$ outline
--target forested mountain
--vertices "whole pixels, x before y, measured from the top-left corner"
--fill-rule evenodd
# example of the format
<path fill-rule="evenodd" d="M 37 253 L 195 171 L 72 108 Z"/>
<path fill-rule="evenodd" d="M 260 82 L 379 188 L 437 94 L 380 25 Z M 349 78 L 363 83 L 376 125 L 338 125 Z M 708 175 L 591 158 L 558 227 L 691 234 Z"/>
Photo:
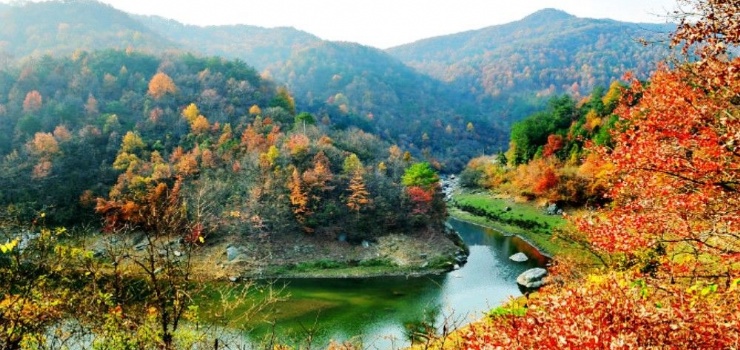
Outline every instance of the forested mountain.
<path fill-rule="evenodd" d="M 321 115 L 325 115 L 338 127 L 356 126 L 395 142 L 402 147 L 440 161 L 445 168 L 455 170 L 464 166 L 464 160 L 505 142 L 505 135 L 484 119 L 483 115 L 469 95 L 446 84 L 416 72 L 399 61 L 380 50 L 352 43 L 321 42 L 303 50 L 298 51 L 286 61 L 268 68 L 267 72 L 277 81 L 285 82 L 294 94 L 298 104 Z"/>
<path fill-rule="evenodd" d="M 268 28 L 247 25 L 201 26 L 188 25 L 157 16 L 133 16 L 138 20 L 151 29 L 167 38 L 180 44 L 192 51 L 234 59 L 238 58 L 261 70 L 277 62 L 286 61 L 295 51 L 323 41 L 311 34 L 290 27 Z"/>
<path fill-rule="evenodd" d="M 508 128 L 512 123 L 544 107 L 549 97 L 567 92 L 584 94 L 597 86 L 607 86 L 631 69 L 639 77 L 646 77 L 666 51 L 657 45 L 646 47 L 637 43 L 638 38 L 656 41 L 673 26 L 632 24 L 613 21 L 577 18 L 557 10 L 544 10 L 513 23 L 421 41 L 383 51 L 350 43 L 332 43 L 292 28 L 263 28 L 245 25 L 198 27 L 158 17 L 132 16 L 94 1 L 75 1 L 32 3 L 0 9 L 3 23 L 0 33 L 0 58 L 21 58 L 52 53 L 56 56 L 67 55 L 79 49 L 117 48 L 157 53 L 184 51 L 238 59 L 267 73 L 279 84 L 285 84 L 294 96 L 296 105 L 339 128 L 355 126 L 380 136 L 438 164 L 447 171 L 459 171 L 471 156 L 507 148 Z"/>
<path fill-rule="evenodd" d="M 519 21 L 451 35 L 427 39 L 389 49 L 388 52 L 421 72 L 450 83 L 462 90 L 471 92 L 479 99 L 498 112 L 495 117 L 515 121 L 533 112 L 532 106 L 543 106 L 544 99 L 536 99 L 566 92 L 586 94 L 597 86 L 609 86 L 611 81 L 620 78 L 630 70 L 639 78 L 646 78 L 656 67 L 657 63 L 668 55 L 667 34 L 676 27 L 671 24 L 642 24 L 618 22 L 612 20 L 579 18 L 558 10 L 546 9 L 537 12 Z M 641 39 L 655 44 L 647 46 L 640 43 Z"/>
<path fill-rule="evenodd" d="M 78 50 L 117 49 L 130 49 L 149 52 L 162 52 L 180 46 L 150 29 L 128 15 L 107 5 L 94 1 L 86 1 L 44 2 L 29 2 L 19 6 L 3 6 L 0 11 L 0 57 L 23 58 L 29 56 L 40 56 L 48 53 L 57 56 L 70 54 Z"/>
<path fill-rule="evenodd" d="M 256 71 L 242 63 L 213 58 L 209 59 L 185 55 L 161 57 L 124 51 L 99 51 L 94 53 L 81 52 L 70 58 L 55 59 L 47 55 L 37 60 L 30 60 L 16 68 L 0 69 L 0 186 L 0 203 L 13 206 L 17 212 L 31 212 L 46 207 L 61 221 L 92 214 L 91 209 L 84 210 L 76 200 L 87 190 L 92 197 L 103 195 L 116 178 L 112 166 L 124 135 L 134 131 L 146 143 L 145 148 L 166 156 L 178 146 L 192 147 L 194 140 L 184 140 L 189 132 L 188 123 L 180 116 L 185 105 L 197 103 L 210 122 L 219 125 L 243 123 L 252 105 L 267 106 L 276 93 L 272 82 L 261 79 Z"/>

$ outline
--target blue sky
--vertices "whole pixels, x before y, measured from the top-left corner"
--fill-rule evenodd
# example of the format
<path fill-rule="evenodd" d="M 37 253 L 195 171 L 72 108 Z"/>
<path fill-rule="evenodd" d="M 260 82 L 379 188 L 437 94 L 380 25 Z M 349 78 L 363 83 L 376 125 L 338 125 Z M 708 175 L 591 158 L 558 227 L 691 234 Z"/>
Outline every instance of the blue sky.
<path fill-rule="evenodd" d="M 351 41 L 380 48 L 385 48 L 415 41 L 420 39 L 506 23 L 520 19 L 531 13 L 544 8 L 557 8 L 580 17 L 609 18 L 623 21 L 661 23 L 666 22 L 666 14 L 677 6 L 675 0 L 521 0 L 516 2 L 495 0 L 261 0 L 196 0 L 192 1 L 176 0 L 101 0 L 116 8 L 130 13 L 161 16 L 194 25 L 246 24 L 266 27 L 289 26 L 306 31 L 327 40 Z M 0 0 L 7 3 L 13 0 Z"/>

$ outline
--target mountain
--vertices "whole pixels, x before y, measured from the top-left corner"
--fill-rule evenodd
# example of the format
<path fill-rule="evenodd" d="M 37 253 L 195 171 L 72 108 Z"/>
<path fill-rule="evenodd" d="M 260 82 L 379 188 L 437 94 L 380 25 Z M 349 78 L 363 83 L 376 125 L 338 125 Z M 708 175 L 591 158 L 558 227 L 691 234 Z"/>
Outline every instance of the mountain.
<path fill-rule="evenodd" d="M 60 56 L 67 55 L 79 50 L 89 51 L 109 48 L 122 49 L 134 49 L 138 51 L 155 52 L 178 48 L 179 45 L 165 38 L 124 13 L 100 2 L 86 1 L 44 2 L 28 2 L 18 6 L 4 6 L 0 8 L 0 55 L 18 58 L 51 54 Z"/>
<path fill-rule="evenodd" d="M 289 89 L 299 109 L 312 112 L 335 128 L 357 127 L 378 135 L 432 161 L 437 160 L 450 171 L 459 170 L 471 156 L 506 148 L 510 124 L 546 106 L 548 99 L 564 93 L 583 94 L 597 86 L 605 87 L 631 69 L 638 77 L 645 78 L 669 52 L 661 45 L 642 46 L 637 42 L 638 38 L 659 42 L 673 25 L 637 24 L 605 20 L 578 18 L 558 10 L 542 10 L 517 22 L 423 40 L 384 51 L 351 43 L 326 42 L 310 34 L 291 28 L 264 28 L 244 25 L 203 27 L 187 25 L 160 17 L 133 16 L 91 0 L 33 3 L 0 7 L 0 62 L 48 53 L 63 56 L 79 50 L 114 48 L 162 54 L 187 50 L 197 55 L 217 55 L 239 60 L 258 69 Z"/>
<path fill-rule="evenodd" d="M 353 43 L 339 42 L 321 42 L 305 49 L 296 51 L 288 60 L 273 65 L 266 70 L 266 74 L 287 85 L 301 108 L 329 118 L 332 124 L 339 127 L 358 126 L 369 132 L 376 133 L 418 154 L 426 153 L 433 158 L 438 158 L 447 169 L 460 169 L 471 156 L 505 141 L 505 134 L 484 119 L 475 102 L 469 95 L 435 79 L 417 72 L 381 50 Z M 472 123 L 472 128 L 468 129 L 468 123 Z"/>
<path fill-rule="evenodd" d="M 671 24 L 645 24 L 627 23 L 603 19 L 579 18 L 558 10 L 544 9 L 512 23 L 423 40 L 388 49 L 388 53 L 421 72 L 450 83 L 462 90 L 471 91 L 480 100 L 499 111 L 499 117 L 508 120 L 521 119 L 527 104 L 538 103 L 536 98 L 571 92 L 585 93 L 597 86 L 608 86 L 611 81 L 621 78 L 627 71 L 631 71 L 641 78 L 645 78 L 669 52 L 665 45 L 661 45 L 675 26 Z M 659 44 L 646 46 L 640 43 L 639 39 Z"/>
<path fill-rule="evenodd" d="M 321 42 L 321 39 L 313 35 L 290 27 L 268 28 L 246 25 L 204 26 L 206 27 L 182 24 L 176 21 L 156 16 L 133 16 L 139 21 L 155 32 L 159 33 L 171 41 L 176 42 L 191 50 L 209 55 L 240 59 L 259 69 L 263 69 L 274 63 L 287 60 L 294 51 Z"/>

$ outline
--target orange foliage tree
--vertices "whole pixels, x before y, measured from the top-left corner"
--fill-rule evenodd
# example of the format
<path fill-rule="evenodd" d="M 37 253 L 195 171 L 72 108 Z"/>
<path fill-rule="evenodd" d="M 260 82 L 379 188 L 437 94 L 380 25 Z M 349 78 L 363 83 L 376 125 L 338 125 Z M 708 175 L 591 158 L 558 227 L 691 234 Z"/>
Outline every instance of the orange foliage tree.
<path fill-rule="evenodd" d="M 153 76 L 149 83 L 148 94 L 152 96 L 153 98 L 158 100 L 167 94 L 171 94 L 176 92 L 176 86 L 173 80 L 166 74 L 162 72 L 159 72 Z"/>
<path fill-rule="evenodd" d="M 356 168 L 353 172 L 353 174 L 349 184 L 348 190 L 350 193 L 347 199 L 347 207 L 352 211 L 359 213 L 360 210 L 372 202 L 370 198 L 363 179 L 362 172 L 362 168 Z"/>

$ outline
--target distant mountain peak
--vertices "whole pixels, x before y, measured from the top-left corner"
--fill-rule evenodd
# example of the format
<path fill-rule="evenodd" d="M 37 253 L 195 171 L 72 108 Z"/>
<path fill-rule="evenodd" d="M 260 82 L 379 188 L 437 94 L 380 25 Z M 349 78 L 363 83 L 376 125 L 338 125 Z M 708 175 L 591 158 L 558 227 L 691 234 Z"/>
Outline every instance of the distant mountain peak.
<path fill-rule="evenodd" d="M 546 8 L 535 12 L 529 15 L 522 19 L 522 21 L 543 22 L 559 21 L 571 19 L 576 17 L 562 10 L 557 9 L 553 8 Z"/>

